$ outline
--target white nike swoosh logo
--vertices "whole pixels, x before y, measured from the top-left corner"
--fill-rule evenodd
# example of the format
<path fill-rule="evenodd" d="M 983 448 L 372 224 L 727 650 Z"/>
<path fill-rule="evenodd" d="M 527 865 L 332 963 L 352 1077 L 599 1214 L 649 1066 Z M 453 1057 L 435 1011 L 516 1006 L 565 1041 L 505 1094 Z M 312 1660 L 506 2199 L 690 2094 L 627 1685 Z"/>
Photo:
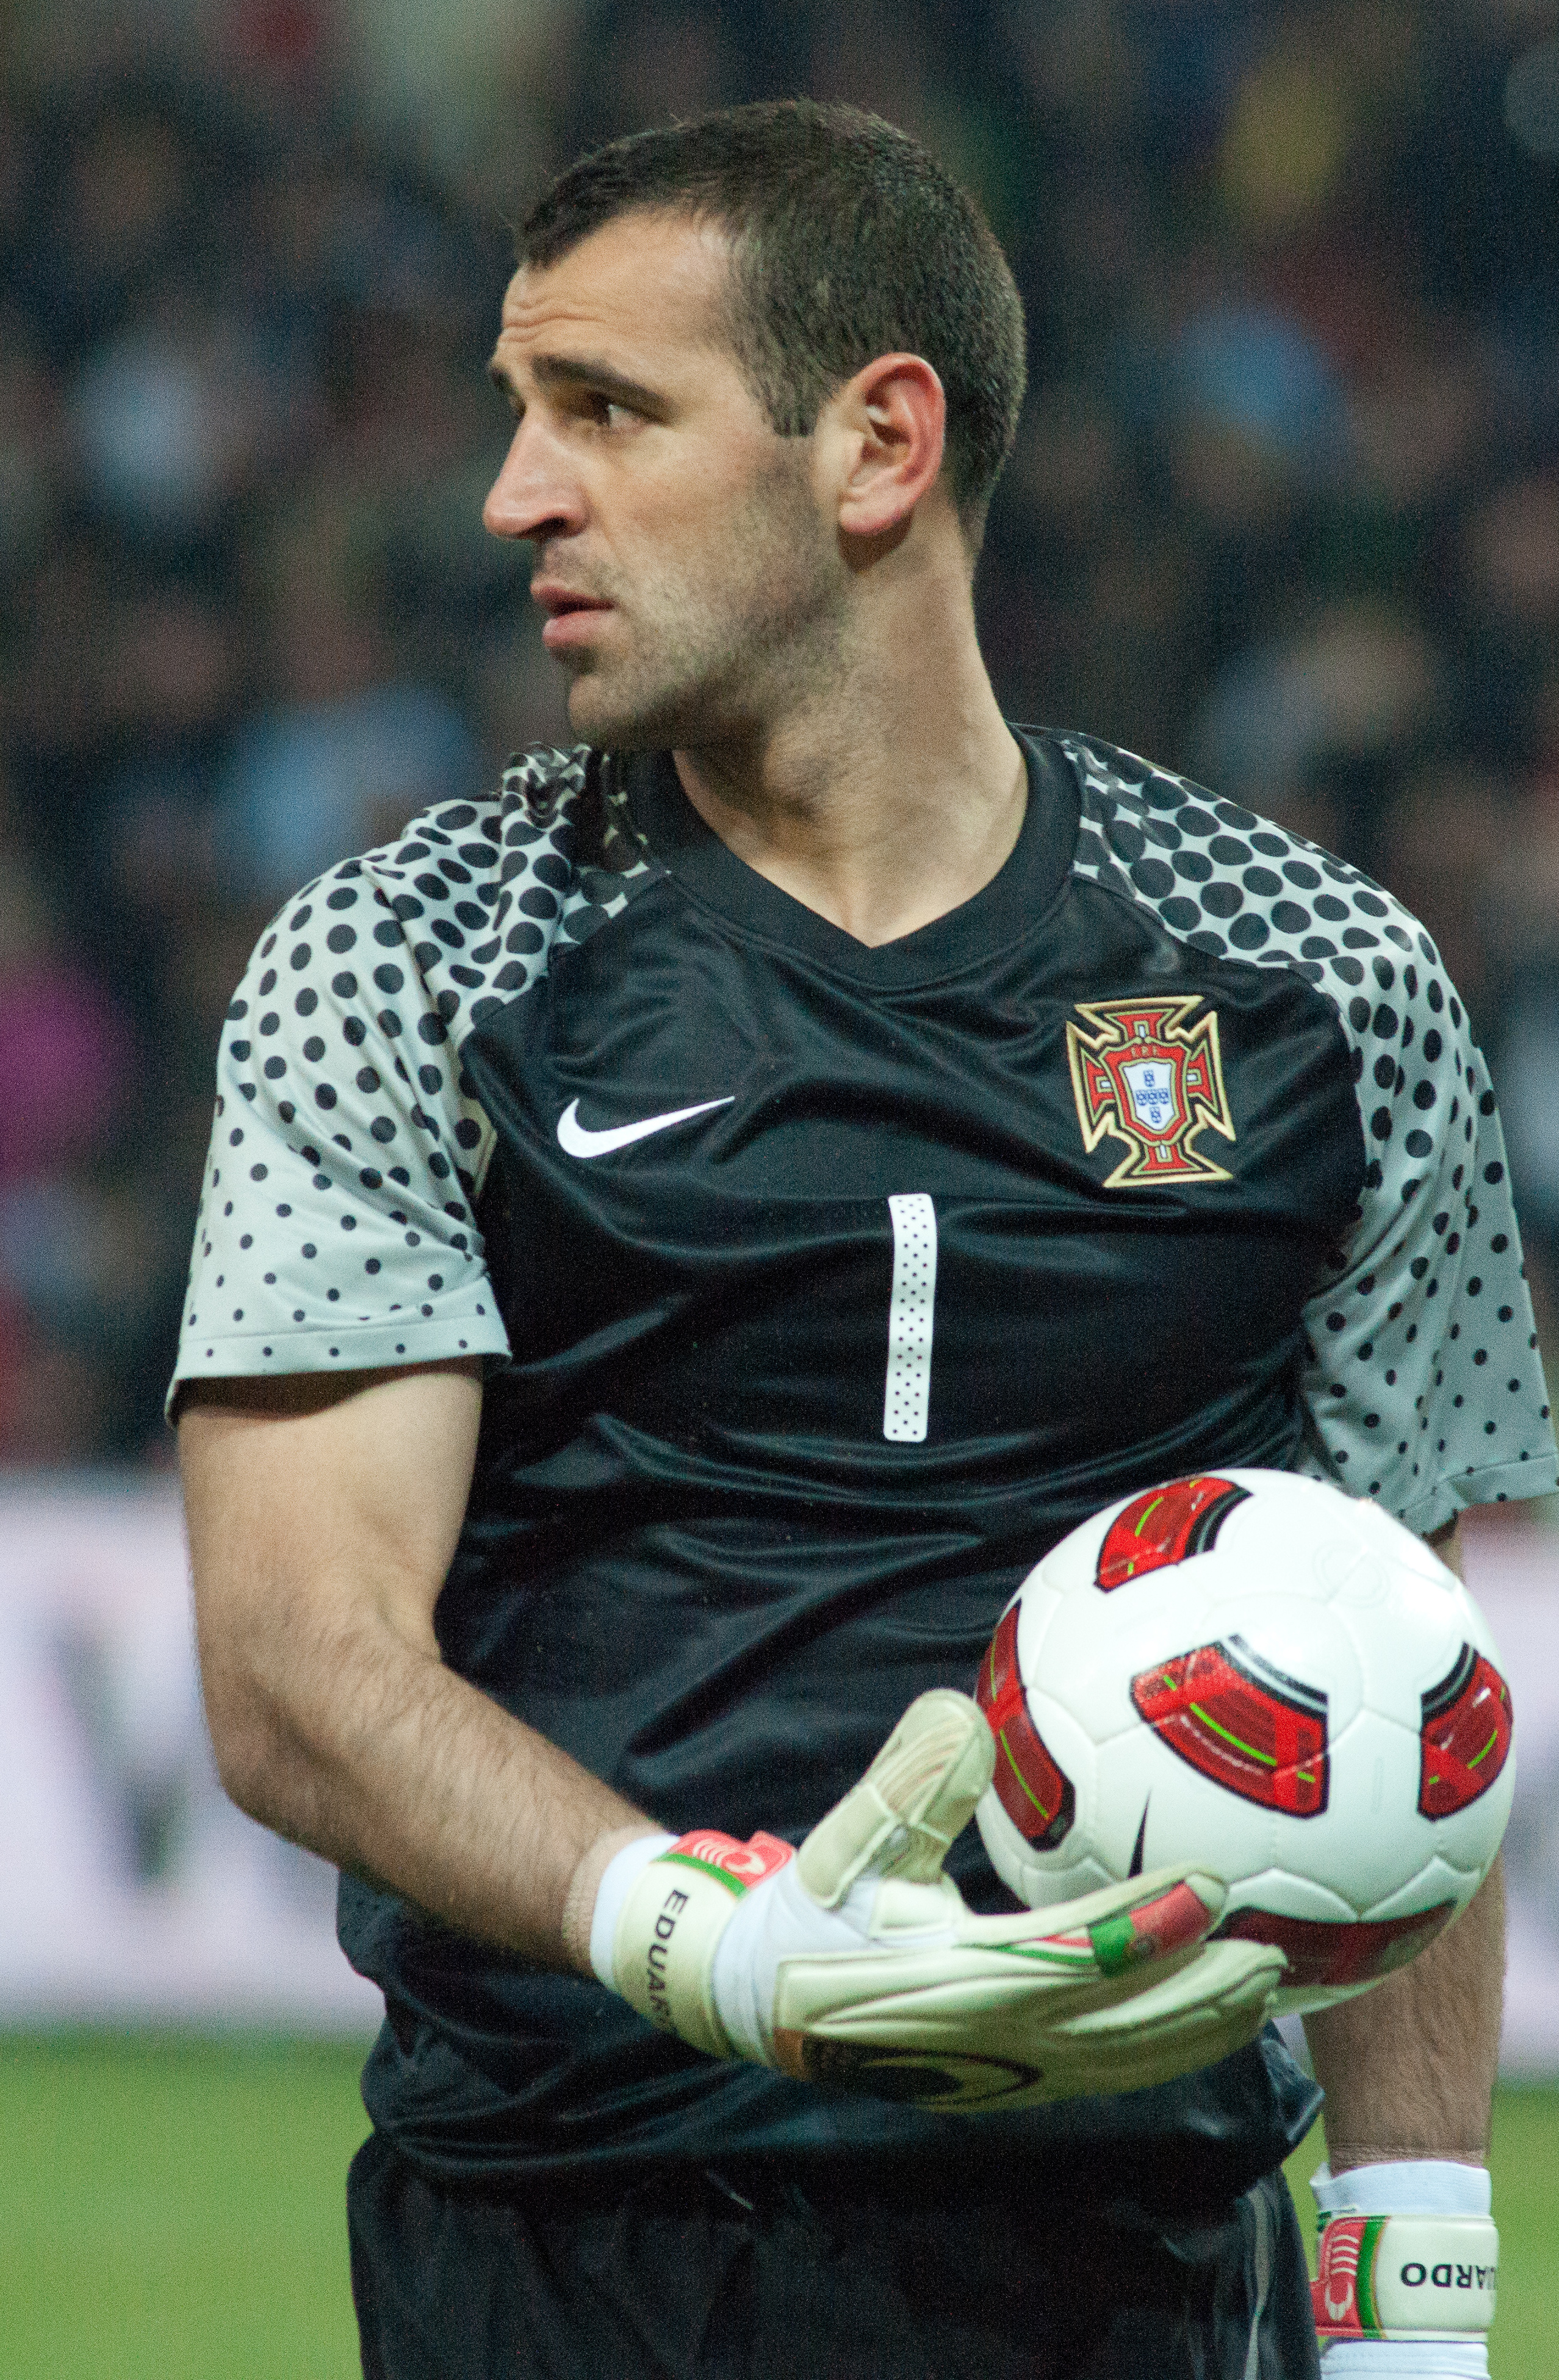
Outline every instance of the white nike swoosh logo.
<path fill-rule="evenodd" d="M 734 1095 L 653 1116 L 622 1126 L 592 1132 L 578 1121 L 579 1099 L 573 1100 L 559 1118 L 556 1129 L 557 1141 L 566 1154 L 584 1160 L 593 1159 L 621 1148 L 699 1115 L 733 1103 Z"/>

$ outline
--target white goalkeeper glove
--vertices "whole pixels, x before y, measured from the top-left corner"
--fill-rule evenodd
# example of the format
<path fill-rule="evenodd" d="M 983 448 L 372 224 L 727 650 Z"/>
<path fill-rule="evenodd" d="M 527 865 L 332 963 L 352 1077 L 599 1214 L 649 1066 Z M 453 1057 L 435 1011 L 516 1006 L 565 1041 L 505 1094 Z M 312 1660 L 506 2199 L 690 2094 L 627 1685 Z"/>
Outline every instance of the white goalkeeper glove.
<path fill-rule="evenodd" d="M 824 2086 L 851 2088 L 950 2110 L 1024 2106 L 1076 2095 L 1135 2090 L 1224 2058 L 1258 2032 L 1285 1965 L 1280 1951 L 1250 1942 L 1203 1942 L 1224 1900 L 1223 1886 L 1196 1870 L 1162 1870 L 1055 1909 L 977 1917 L 941 1868 L 992 1777 L 994 1739 L 976 1703 L 958 1693 L 934 1690 L 914 1703 L 860 1781 L 810 1833 L 798 1852 L 763 1834 L 744 1844 L 718 1833 L 639 1838 L 616 1853 L 601 1879 L 590 1933 L 594 1972 L 652 2022 L 715 2057 L 741 2057 Z"/>
<path fill-rule="evenodd" d="M 1491 2216 L 1491 2180 L 1485 2168 L 1443 2160 L 1407 2160 L 1356 2167 L 1334 2179 L 1323 2165 L 1310 2183 L 1321 2218 L 1318 2277 L 1312 2289 L 1323 2380 L 1488 2380 L 1487 2335 L 1495 2306 L 1499 2236 Z"/>

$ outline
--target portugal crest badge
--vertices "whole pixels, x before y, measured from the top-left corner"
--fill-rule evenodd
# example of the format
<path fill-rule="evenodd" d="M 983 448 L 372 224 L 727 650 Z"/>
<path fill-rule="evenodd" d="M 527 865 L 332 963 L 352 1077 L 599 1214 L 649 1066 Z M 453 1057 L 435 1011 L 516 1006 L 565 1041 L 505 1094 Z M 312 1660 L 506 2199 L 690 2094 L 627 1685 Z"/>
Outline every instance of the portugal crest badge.
<path fill-rule="evenodd" d="M 1225 1182 L 1234 1177 L 1194 1146 L 1208 1127 L 1232 1142 L 1236 1136 L 1223 1078 L 1216 1013 L 1210 1009 L 1192 1025 L 1189 1018 L 1204 1003 L 1194 996 L 1077 1004 L 1090 1030 L 1068 1021 L 1066 1041 L 1073 1089 L 1085 1150 L 1091 1153 L 1106 1134 L 1126 1143 L 1128 1153 L 1104 1181 L 1104 1188 L 1148 1186 L 1165 1182 Z"/>

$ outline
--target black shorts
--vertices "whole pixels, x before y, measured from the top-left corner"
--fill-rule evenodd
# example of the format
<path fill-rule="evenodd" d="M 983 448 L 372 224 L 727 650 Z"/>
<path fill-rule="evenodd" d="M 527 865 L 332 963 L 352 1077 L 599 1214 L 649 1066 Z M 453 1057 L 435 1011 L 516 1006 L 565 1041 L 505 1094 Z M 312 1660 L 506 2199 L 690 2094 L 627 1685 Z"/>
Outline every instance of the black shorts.
<path fill-rule="evenodd" d="M 913 2198 L 852 2183 L 842 2191 L 713 2173 L 665 2176 L 625 2189 L 614 2200 L 481 2195 L 435 2186 L 375 2134 L 354 2159 L 348 2189 L 352 2277 L 367 2380 L 1317 2380 L 1319 2366 L 1305 2262 L 1296 2215 L 1281 2170 L 1199 2220 L 1174 2223 L 999 2193 L 938 2204 L 934 2174 Z"/>

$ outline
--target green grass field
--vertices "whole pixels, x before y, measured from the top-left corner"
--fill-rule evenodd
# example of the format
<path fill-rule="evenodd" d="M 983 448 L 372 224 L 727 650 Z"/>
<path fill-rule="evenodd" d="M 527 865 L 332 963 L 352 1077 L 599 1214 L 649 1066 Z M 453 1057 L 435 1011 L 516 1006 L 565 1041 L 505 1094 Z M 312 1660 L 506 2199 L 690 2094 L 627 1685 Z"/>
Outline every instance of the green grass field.
<path fill-rule="evenodd" d="M 0 2038 L 0 2373 L 6 2380 L 347 2380 L 359 2371 L 348 2285 L 343 2183 L 347 2163 L 368 2128 L 357 2086 L 361 2046 L 236 2038 L 203 2041 L 152 2035 Z"/>
<path fill-rule="evenodd" d="M 358 2370 L 348 2290 L 342 2185 L 346 2164 L 367 2128 L 357 2089 L 359 2047 L 246 2038 L 203 2041 L 152 2035 L 0 2036 L 0 2380 L 348 2380 Z M 1495 2380 L 1549 2380 L 1559 2365 L 1553 2309 L 1559 2295 L 1559 2090 L 1502 2091 L 1494 2131 L 1495 2206 L 1502 2231 L 1502 2295 L 1491 2361 Z M 1304 2221 L 1314 2220 L 1306 2180 L 1322 2154 L 1317 2131 L 1289 2165 Z"/>

